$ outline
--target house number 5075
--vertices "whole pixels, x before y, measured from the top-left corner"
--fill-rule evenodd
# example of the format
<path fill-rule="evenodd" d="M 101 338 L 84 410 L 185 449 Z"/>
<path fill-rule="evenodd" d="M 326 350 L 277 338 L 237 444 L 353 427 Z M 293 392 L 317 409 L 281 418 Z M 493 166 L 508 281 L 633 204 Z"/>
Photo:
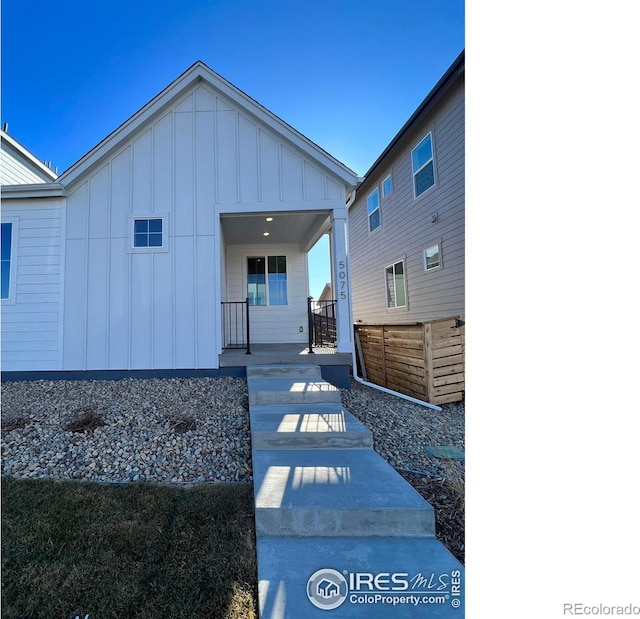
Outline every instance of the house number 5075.
<path fill-rule="evenodd" d="M 344 260 L 340 260 L 338 264 L 338 272 L 340 299 L 347 299 L 347 280 L 346 263 Z"/>

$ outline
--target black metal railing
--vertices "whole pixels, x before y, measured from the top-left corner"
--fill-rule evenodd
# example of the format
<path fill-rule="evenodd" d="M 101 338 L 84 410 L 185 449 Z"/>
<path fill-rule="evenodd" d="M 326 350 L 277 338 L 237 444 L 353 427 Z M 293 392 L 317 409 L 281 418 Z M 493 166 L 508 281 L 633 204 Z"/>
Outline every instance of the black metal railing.
<path fill-rule="evenodd" d="M 313 347 L 335 347 L 337 339 L 336 316 L 336 300 L 317 301 L 308 296 L 308 321 L 309 343 L 309 352 L 313 353 Z"/>
<path fill-rule="evenodd" d="M 222 302 L 223 349 L 246 349 L 246 354 L 251 354 L 250 341 L 249 298 L 241 302 Z"/>

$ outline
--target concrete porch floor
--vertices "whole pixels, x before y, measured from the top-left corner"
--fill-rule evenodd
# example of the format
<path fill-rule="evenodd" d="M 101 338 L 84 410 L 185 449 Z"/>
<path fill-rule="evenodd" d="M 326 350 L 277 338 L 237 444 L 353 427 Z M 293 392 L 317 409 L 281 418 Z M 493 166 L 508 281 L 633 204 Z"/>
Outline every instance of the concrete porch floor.
<path fill-rule="evenodd" d="M 251 344 L 251 354 L 247 355 L 245 349 L 225 349 L 219 357 L 219 367 L 244 367 L 252 365 L 289 364 L 312 363 L 322 366 L 349 366 L 352 361 L 352 353 L 338 353 L 335 348 L 329 348 L 313 347 L 313 353 L 309 353 L 308 345 L 303 343 L 282 343 L 278 344 Z"/>

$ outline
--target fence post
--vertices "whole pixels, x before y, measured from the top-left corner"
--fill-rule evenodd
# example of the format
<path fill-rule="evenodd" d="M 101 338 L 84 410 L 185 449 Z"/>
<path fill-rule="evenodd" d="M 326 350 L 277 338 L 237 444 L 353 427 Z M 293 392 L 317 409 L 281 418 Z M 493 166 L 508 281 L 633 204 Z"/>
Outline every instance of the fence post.
<path fill-rule="evenodd" d="M 249 302 L 249 298 L 246 298 L 246 323 L 247 343 L 247 347 L 246 354 L 252 354 L 250 348 L 250 328 L 249 307 L 250 307 Z"/>
<path fill-rule="evenodd" d="M 424 355 L 425 361 L 426 381 L 427 401 L 435 404 L 434 383 L 434 378 L 433 374 L 434 370 L 433 363 L 433 351 L 432 328 L 431 323 L 423 323 L 424 345 Z"/>

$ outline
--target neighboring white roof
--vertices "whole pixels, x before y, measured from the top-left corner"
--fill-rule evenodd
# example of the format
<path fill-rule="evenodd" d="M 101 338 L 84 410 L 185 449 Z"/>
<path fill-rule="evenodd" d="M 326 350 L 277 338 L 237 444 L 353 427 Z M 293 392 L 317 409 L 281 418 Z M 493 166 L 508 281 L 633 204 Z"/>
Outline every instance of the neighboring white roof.
<path fill-rule="evenodd" d="M 303 135 L 211 69 L 201 61 L 197 61 L 188 69 L 148 103 L 62 174 L 59 178 L 59 182 L 68 187 L 76 181 L 103 159 L 150 119 L 198 82 L 204 82 L 222 94 L 240 108 L 253 116 L 276 132 L 340 179 L 349 186 L 356 186 L 357 174 L 351 170 Z"/>
<path fill-rule="evenodd" d="M 0 136 L 2 155 L 2 165 L 3 167 L 1 183 L 5 185 L 5 176 L 9 176 L 10 173 L 9 166 L 14 166 L 14 170 L 18 171 L 21 168 L 23 180 L 27 182 L 40 183 L 44 183 L 56 180 L 58 175 L 42 162 L 26 148 L 16 140 L 3 129 L 0 129 Z"/>

